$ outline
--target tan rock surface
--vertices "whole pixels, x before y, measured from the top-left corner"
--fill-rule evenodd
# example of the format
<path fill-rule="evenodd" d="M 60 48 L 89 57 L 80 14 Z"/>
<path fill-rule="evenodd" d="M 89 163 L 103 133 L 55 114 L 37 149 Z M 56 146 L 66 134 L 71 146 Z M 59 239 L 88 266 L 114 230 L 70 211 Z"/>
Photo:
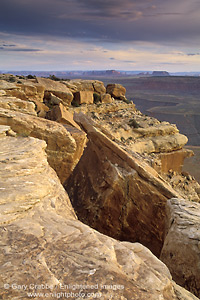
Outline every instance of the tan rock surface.
<path fill-rule="evenodd" d="M 74 94 L 74 98 L 72 103 L 75 104 L 79 105 L 84 104 L 92 104 L 94 100 L 93 93 L 92 91 L 79 91 Z"/>
<path fill-rule="evenodd" d="M 0 89 L 4 90 L 7 96 L 14 97 L 18 98 L 22 100 L 26 100 L 30 101 L 35 100 L 42 102 L 44 97 L 44 87 L 37 83 L 30 80 L 22 80 L 24 81 L 20 84 L 15 82 L 16 83 L 12 83 L 4 80 L 0 80 Z"/>
<path fill-rule="evenodd" d="M 101 95 L 101 102 L 104 103 L 112 103 L 113 102 L 112 98 L 110 94 L 105 94 L 107 93 Z"/>
<path fill-rule="evenodd" d="M 161 260 L 168 266 L 175 281 L 182 286 L 188 289 L 198 297 L 200 297 L 200 259 L 199 261 L 200 253 L 200 204 L 179 199 L 170 199 L 167 203 L 166 210 L 167 214 L 166 219 L 166 236 L 161 255 Z"/>
<path fill-rule="evenodd" d="M 154 254 L 159 255 L 163 243 L 164 233 L 164 224 L 165 204 L 167 199 L 177 194 L 165 181 L 161 179 L 156 171 L 142 161 L 133 156 L 131 156 L 94 127 L 92 125 L 85 116 L 80 114 L 75 116 L 75 120 L 86 130 L 89 142 L 84 153 L 69 179 L 65 185 L 79 218 L 85 223 L 105 234 L 121 240 L 138 241 L 149 248 Z"/>
<path fill-rule="evenodd" d="M 113 97 L 117 99 L 121 99 L 122 100 L 126 98 L 125 95 L 126 91 L 125 87 L 124 87 L 120 84 L 108 84 L 106 88 L 106 93 L 110 94 Z"/>
<path fill-rule="evenodd" d="M 70 105 L 72 101 L 73 97 L 73 95 L 72 93 L 67 86 L 60 82 L 57 82 L 47 78 L 39 78 L 38 76 L 37 81 L 40 85 L 44 86 L 45 90 L 45 94 L 47 94 L 47 96 L 44 96 L 48 98 L 48 96 L 50 92 L 52 93 L 63 100 L 63 104 L 68 105 Z"/>
<path fill-rule="evenodd" d="M 182 149 L 180 150 L 175 151 L 168 153 L 162 153 L 159 155 L 161 162 L 161 172 L 166 173 L 170 170 L 181 172 L 184 163 L 184 159 L 188 157 L 190 157 L 194 155 L 193 151 L 186 149 Z"/>
<path fill-rule="evenodd" d="M 77 162 L 77 153 L 82 153 L 86 141 L 86 137 L 84 133 L 80 132 L 80 145 L 78 142 L 78 136 L 76 137 L 76 141 L 66 129 L 60 124 L 53 121 L 47 120 L 15 111 L 12 111 L 4 109 L 0 109 L 0 124 L 10 126 L 12 130 L 23 136 L 30 136 L 38 138 L 46 141 L 47 145 L 47 150 L 48 161 L 51 166 L 57 173 L 61 181 L 64 182 L 68 177 L 75 166 Z"/>
<path fill-rule="evenodd" d="M 106 92 L 106 89 L 103 82 L 102 81 L 94 80 L 85 80 L 77 79 L 75 80 L 70 80 L 69 82 L 65 82 L 66 85 L 71 89 L 74 94 L 74 92 L 83 91 L 90 91 L 95 92 L 99 94 L 102 94 Z"/>
<path fill-rule="evenodd" d="M 67 124 L 77 128 L 77 129 L 81 130 L 80 126 L 75 122 L 74 122 L 73 118 L 73 114 L 70 112 L 60 103 L 59 105 L 54 106 L 52 110 L 47 114 L 47 118 L 50 120 L 52 120 L 62 124 Z"/>
<path fill-rule="evenodd" d="M 0 90 L 4 90 L 7 91 L 5 90 L 19 89 L 15 83 L 8 82 L 5 80 L 0 80 Z"/>
<path fill-rule="evenodd" d="M 0 167 L 1 176 L 5 181 L 1 182 L 0 194 L 1 212 L 4 218 L 3 223 L 0 227 L 1 236 L 0 295 L 1 299 L 29 300 L 31 297 L 43 299 L 79 299 L 87 296 L 87 299 L 92 300 L 95 296 L 103 299 L 126 300 L 132 299 L 137 300 L 193 300 L 198 299 L 184 290 L 173 282 L 166 266 L 160 261 L 147 249 L 138 243 L 132 244 L 125 242 L 118 242 L 95 231 L 77 220 L 67 195 L 60 183 L 55 173 L 48 165 L 44 149 L 46 142 L 32 138 L 20 138 L 3 137 L 1 141 Z"/>
<path fill-rule="evenodd" d="M 30 114 L 35 116 L 37 115 L 35 109 L 35 105 L 33 102 L 25 101 L 22 100 L 15 97 L 1 97 L 0 95 L 0 108 L 9 109 L 7 110 L 21 111 L 19 112 Z"/>

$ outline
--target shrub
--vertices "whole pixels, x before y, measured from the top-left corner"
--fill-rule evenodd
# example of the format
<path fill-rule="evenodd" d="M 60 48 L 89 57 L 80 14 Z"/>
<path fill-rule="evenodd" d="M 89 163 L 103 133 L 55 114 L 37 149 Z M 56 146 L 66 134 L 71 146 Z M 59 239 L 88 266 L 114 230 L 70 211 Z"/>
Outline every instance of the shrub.
<path fill-rule="evenodd" d="M 93 95 L 95 105 L 96 104 L 98 103 L 101 102 L 101 96 L 99 94 L 95 93 Z"/>

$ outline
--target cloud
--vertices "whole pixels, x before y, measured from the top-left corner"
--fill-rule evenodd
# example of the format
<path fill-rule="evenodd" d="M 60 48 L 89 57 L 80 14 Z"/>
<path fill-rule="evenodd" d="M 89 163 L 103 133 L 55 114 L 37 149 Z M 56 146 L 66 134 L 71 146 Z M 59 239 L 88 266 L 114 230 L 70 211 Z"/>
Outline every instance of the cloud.
<path fill-rule="evenodd" d="M 200 53 L 188 53 L 187 56 L 199 56 L 200 54 Z"/>
<path fill-rule="evenodd" d="M 40 49 L 24 48 L 9 48 L 1 46 L 0 45 L 0 50 L 11 52 L 11 51 L 16 52 L 37 52 L 41 51 Z"/>
<path fill-rule="evenodd" d="M 46 35 L 86 39 L 97 39 L 102 42 L 109 41 L 115 42 L 126 41 L 171 41 L 176 42 L 184 39 L 191 40 L 194 38 L 200 40 L 200 32 L 199 34 L 200 20 L 199 16 L 200 8 L 195 0 L 191 0 L 188 5 L 188 0 L 170 0 L 166 1 L 162 0 L 100 0 L 38 0 L 1 0 L 1 11 L 0 26 L 1 30 L 7 32 L 34 35 Z"/>
<path fill-rule="evenodd" d="M 10 44 L 12 43 L 7 43 L 3 41 L 0 41 L 0 51 L 11 52 L 37 52 L 41 51 L 40 49 L 32 48 L 30 48 L 24 45 L 18 45 L 14 43 Z"/>

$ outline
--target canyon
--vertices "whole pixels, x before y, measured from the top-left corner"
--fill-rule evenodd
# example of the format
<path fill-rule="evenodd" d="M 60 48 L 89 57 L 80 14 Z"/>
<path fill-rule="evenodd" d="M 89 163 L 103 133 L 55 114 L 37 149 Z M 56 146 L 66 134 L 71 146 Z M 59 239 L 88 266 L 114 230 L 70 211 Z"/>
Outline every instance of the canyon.
<path fill-rule="evenodd" d="M 129 300 L 134 299 L 192 300 L 200 297 L 199 273 L 200 236 L 199 228 L 200 218 L 200 186 L 193 176 L 182 169 L 185 159 L 192 159 L 193 152 L 185 147 L 188 141 L 187 137 L 179 132 L 177 126 L 166 121 L 159 121 L 140 112 L 134 102 L 128 100 L 125 87 L 120 84 L 110 83 L 106 87 L 102 81 L 77 79 L 57 82 L 47 78 L 26 78 L 7 74 L 0 77 L 0 175 L 1 179 L 0 190 L 1 239 L 0 294 L 1 299 L 30 299 L 32 292 L 37 297 L 43 299 L 61 298 L 59 299 L 92 299 L 96 298 Z"/>

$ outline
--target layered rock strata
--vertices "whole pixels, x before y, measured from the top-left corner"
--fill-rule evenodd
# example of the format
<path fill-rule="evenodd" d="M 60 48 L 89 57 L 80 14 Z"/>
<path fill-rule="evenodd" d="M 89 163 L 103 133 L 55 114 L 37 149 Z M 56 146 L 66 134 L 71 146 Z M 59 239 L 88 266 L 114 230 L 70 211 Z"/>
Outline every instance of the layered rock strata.
<path fill-rule="evenodd" d="M 86 137 L 85 133 L 80 130 L 76 130 L 79 134 L 76 133 L 76 140 L 74 139 L 69 131 L 70 129 L 72 132 L 71 125 L 68 130 L 61 124 L 48 120 L 43 119 L 32 115 L 22 113 L 18 111 L 13 111 L 1 108 L 0 111 L 0 124 L 10 126 L 13 131 L 20 135 L 25 136 L 30 136 L 38 138 L 47 142 L 47 148 L 46 150 L 48 158 L 48 161 L 53 169 L 56 171 L 62 183 L 68 178 L 83 152 L 86 141 Z"/>
<path fill-rule="evenodd" d="M 148 249 L 137 243 L 118 242 L 95 231 L 77 220 L 68 197 L 60 183 L 55 171 L 48 165 L 45 152 L 45 142 L 34 138 L 10 137 L 5 136 L 8 128 L 2 127 L 0 131 L 6 133 L 1 138 L 0 169 L 2 181 L 0 186 L 1 238 L 0 294 L 1 299 L 27 300 L 31 297 L 44 299 L 61 298 L 78 299 L 87 297 L 87 299 L 101 298 L 106 300 L 115 299 L 155 300 L 159 299 L 168 300 L 196 300 L 197 298 L 174 283 L 166 266 L 154 256 Z"/>

